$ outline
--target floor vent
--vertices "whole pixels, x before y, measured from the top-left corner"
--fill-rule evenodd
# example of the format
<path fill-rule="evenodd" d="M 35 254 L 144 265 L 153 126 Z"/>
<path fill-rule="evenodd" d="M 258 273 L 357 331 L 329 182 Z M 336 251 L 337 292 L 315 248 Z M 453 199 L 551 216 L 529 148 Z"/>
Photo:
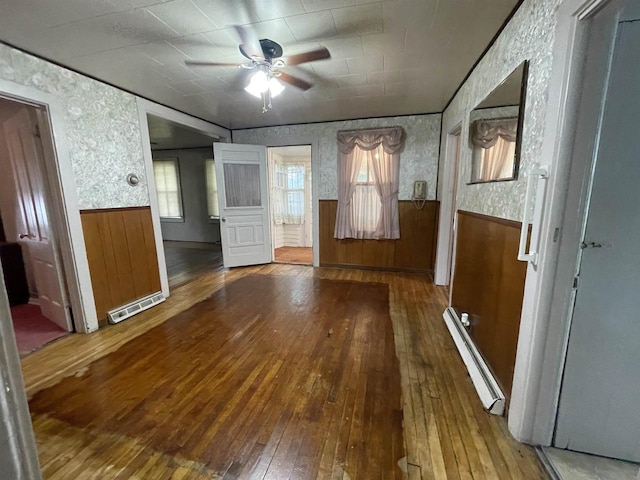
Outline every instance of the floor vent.
<path fill-rule="evenodd" d="M 123 306 L 108 312 L 108 317 L 109 323 L 114 324 L 118 323 L 130 317 L 164 301 L 166 299 L 160 291 L 151 295 L 142 298 Z"/>
<path fill-rule="evenodd" d="M 466 366 L 473 383 L 484 407 L 489 413 L 497 415 L 503 415 L 505 407 L 505 397 L 489 368 L 464 327 L 453 308 L 449 307 L 443 313 L 443 317 L 451 335 L 462 358 Z"/>

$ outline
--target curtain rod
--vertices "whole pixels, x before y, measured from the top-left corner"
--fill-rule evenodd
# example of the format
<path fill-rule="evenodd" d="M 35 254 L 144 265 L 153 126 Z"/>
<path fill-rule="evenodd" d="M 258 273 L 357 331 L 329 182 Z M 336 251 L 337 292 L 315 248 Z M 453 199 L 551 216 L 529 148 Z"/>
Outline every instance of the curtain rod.
<path fill-rule="evenodd" d="M 345 130 L 340 130 L 336 133 L 352 133 L 366 131 L 376 131 L 390 129 L 398 128 L 404 131 L 403 126 L 399 126 L 394 126 L 377 127 L 373 128 L 364 128 Z"/>

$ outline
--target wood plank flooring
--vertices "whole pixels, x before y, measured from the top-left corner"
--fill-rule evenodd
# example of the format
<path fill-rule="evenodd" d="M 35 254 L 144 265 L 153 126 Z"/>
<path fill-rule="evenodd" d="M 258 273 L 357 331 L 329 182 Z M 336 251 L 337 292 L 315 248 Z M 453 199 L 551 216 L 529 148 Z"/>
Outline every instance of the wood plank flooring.
<path fill-rule="evenodd" d="M 170 288 L 175 288 L 202 275 L 211 273 L 222 268 L 223 262 L 220 245 L 194 242 L 184 242 L 164 241 L 164 245 L 165 257 Z"/>
<path fill-rule="evenodd" d="M 281 247 L 274 250 L 274 261 L 278 263 L 309 265 L 313 265 L 313 251 L 311 247 Z"/>
<path fill-rule="evenodd" d="M 123 323 L 88 336 L 74 335 L 59 341 L 23 359 L 25 381 L 32 400 L 34 426 L 45 478 L 362 478 L 394 478 L 399 472 L 384 469 L 394 459 L 404 479 L 469 479 L 548 478 L 530 447 L 515 442 L 508 434 L 505 421 L 484 412 L 440 315 L 445 305 L 444 289 L 433 286 L 428 277 L 400 273 L 312 268 L 284 265 L 266 266 L 217 271 L 177 288 L 165 303 Z M 176 387 L 165 399 L 156 399 L 150 411 L 135 391 L 118 390 L 96 397 L 94 390 L 100 391 L 115 380 L 101 374 L 120 363 L 119 382 L 130 374 L 127 366 L 137 358 L 127 351 L 127 343 L 142 348 L 147 339 L 176 350 L 181 343 L 157 332 L 173 331 L 171 318 L 180 312 L 197 324 L 195 313 L 216 298 L 233 311 L 234 305 L 225 293 L 230 284 L 246 277 L 266 281 L 278 275 L 294 285 L 327 280 L 343 296 L 341 282 L 373 282 L 388 287 L 389 314 L 393 327 L 395 355 L 387 342 L 369 343 L 367 354 L 357 357 L 377 365 L 373 370 L 357 367 L 353 357 L 333 357 L 331 362 L 350 388 L 336 395 L 335 407 L 306 419 L 305 399 L 291 408 L 292 418 L 305 419 L 307 428 L 301 429 L 301 421 L 282 424 L 279 445 L 270 447 L 264 429 L 257 431 L 258 440 L 240 446 L 238 432 L 229 428 L 236 420 L 240 426 L 257 417 L 267 425 L 272 417 L 257 413 L 242 397 L 252 376 L 266 378 L 279 366 L 276 360 L 263 361 L 262 369 L 250 369 L 243 373 L 245 380 L 235 385 L 237 398 L 215 410 L 206 409 L 208 398 Z M 369 382 L 369 374 L 378 374 L 397 355 L 402 411 L 390 414 L 385 413 L 386 396 L 395 396 L 391 378 Z M 401 420 L 403 425 L 403 439 L 395 440 L 371 434 L 381 428 L 358 420 L 373 408 L 372 420 L 382 415 L 389 426 Z M 323 351 L 304 341 L 294 329 L 280 348 L 295 350 L 298 342 L 309 351 L 301 365 L 324 365 Z M 225 438 L 218 452 L 208 451 L 197 457 L 184 455 L 182 445 L 198 445 L 198 438 Z M 181 362 L 190 364 L 191 376 L 201 374 L 214 364 L 218 349 L 212 347 L 210 357 L 183 357 Z M 176 423 L 190 415 L 193 421 L 191 438 L 181 429 L 165 431 L 166 439 L 155 430 L 176 416 Z M 318 318 L 304 331 L 308 335 L 324 333 L 334 315 L 323 315 L 325 304 L 316 306 Z M 68 412 L 69 406 L 55 404 L 48 392 L 76 392 L 71 398 L 85 406 L 80 411 Z M 295 288 L 276 294 L 288 299 L 292 309 L 303 308 L 308 294 L 297 295 Z M 138 386 L 152 393 L 169 378 L 156 372 Z M 228 333 L 243 337 L 247 331 L 230 315 L 224 323 Z M 329 327 L 319 346 L 347 338 L 339 329 Z M 386 309 L 369 295 L 356 302 L 362 308 Z M 210 452 L 227 458 L 226 471 L 206 459 Z M 310 375 L 308 389 L 331 392 L 331 388 Z M 155 360 L 169 373 L 177 363 L 159 357 Z M 254 311 L 270 312 L 263 300 L 250 302 Z M 230 358 L 228 365 L 219 365 L 220 371 L 232 370 L 238 362 Z M 249 349 L 236 352 L 236 358 L 251 357 Z M 352 419 L 349 429 L 339 427 L 346 416 Z M 364 456 L 369 448 L 382 453 L 371 458 Z M 295 399 L 313 398 L 301 393 L 294 388 Z M 337 302 L 325 313 L 345 308 Z M 178 322 L 186 329 L 189 321 L 178 316 Z M 136 406 L 127 414 L 121 405 Z M 79 398 L 86 394 L 94 399 L 93 403 Z M 182 342 L 193 344 L 198 339 L 189 337 Z M 352 341 L 360 349 L 368 342 Z M 218 380 L 221 386 L 227 381 L 224 373 Z M 86 392 L 78 387 L 86 382 L 89 386 Z M 232 423 L 217 423 L 222 416 Z M 190 395 L 197 399 L 194 403 L 186 402 Z M 353 405 L 353 411 L 343 409 L 346 404 Z M 57 381 L 52 390 L 43 389 Z M 285 332 L 273 333 L 274 340 Z M 183 398 L 188 408 L 179 407 Z M 268 412 L 278 408 L 277 400 Z"/>

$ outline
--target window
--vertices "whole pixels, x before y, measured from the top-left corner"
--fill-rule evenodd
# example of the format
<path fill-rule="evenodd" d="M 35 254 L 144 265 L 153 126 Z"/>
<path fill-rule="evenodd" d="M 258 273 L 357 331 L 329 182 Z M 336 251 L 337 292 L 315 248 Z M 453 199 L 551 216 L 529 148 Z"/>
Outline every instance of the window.
<path fill-rule="evenodd" d="M 216 179 L 215 164 L 213 159 L 207 159 L 205 163 L 206 191 L 207 199 L 207 210 L 209 219 L 217 219 L 220 215 L 219 210 L 217 184 Z"/>
<path fill-rule="evenodd" d="M 162 159 L 153 161 L 154 174 L 157 192 L 160 216 L 164 221 L 183 221 L 183 216 L 182 201 L 180 189 L 180 181 L 178 167 L 178 159 Z"/>
<path fill-rule="evenodd" d="M 276 224 L 303 224 L 305 221 L 305 183 L 306 179 L 305 170 L 305 164 L 287 163 L 276 163 L 274 168 L 273 189 L 274 193 L 273 197 L 274 203 L 273 207 L 274 219 Z"/>
<path fill-rule="evenodd" d="M 373 236 L 380 220 L 381 206 L 381 200 L 376 188 L 370 163 L 367 159 L 368 155 L 361 151 L 356 154 L 363 155 L 363 160 L 358 175 L 354 190 L 352 202 L 352 225 L 363 237 L 368 238 Z M 376 162 L 380 157 L 378 150 L 382 148 L 380 145 L 372 154 Z M 358 146 L 354 148 L 360 150 Z"/>
<path fill-rule="evenodd" d="M 337 134 L 339 156 L 338 163 L 338 204 L 334 234 L 334 238 L 341 239 L 349 238 L 368 239 L 400 239 L 398 204 L 399 170 L 400 152 L 404 146 L 405 131 L 400 127 L 385 127 L 376 129 L 341 131 Z"/>

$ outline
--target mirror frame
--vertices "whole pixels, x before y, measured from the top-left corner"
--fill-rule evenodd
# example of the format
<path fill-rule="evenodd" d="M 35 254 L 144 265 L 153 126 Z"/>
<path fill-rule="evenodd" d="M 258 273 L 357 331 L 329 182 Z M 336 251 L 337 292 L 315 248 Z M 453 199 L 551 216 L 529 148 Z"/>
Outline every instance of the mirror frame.
<path fill-rule="evenodd" d="M 472 180 L 466 183 L 466 185 L 473 185 L 493 183 L 514 181 L 518 180 L 521 153 L 522 135 L 524 118 L 524 114 L 526 106 L 526 99 L 529 65 L 529 60 L 524 60 L 494 88 L 482 99 L 478 103 L 469 113 L 469 120 L 470 120 L 472 112 L 485 100 L 502 85 L 504 84 L 511 74 L 521 66 L 523 66 L 520 94 L 520 100 L 517 121 L 516 144 L 514 158 L 514 164 L 512 174 L 509 178 L 505 178 L 486 180 Z M 471 175 L 473 175 L 473 152 L 472 150 L 471 169 Z M 469 139 L 470 141 L 471 122 L 469 121 Z"/>

